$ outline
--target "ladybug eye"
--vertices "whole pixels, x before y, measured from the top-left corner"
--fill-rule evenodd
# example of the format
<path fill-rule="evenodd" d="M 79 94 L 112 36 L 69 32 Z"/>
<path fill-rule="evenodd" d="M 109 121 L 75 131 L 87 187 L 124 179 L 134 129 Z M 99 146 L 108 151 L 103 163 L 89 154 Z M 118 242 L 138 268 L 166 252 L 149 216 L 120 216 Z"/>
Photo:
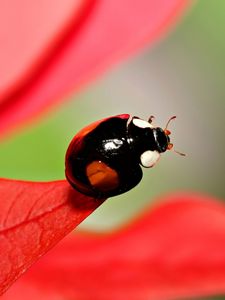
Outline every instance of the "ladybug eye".
<path fill-rule="evenodd" d="M 159 152 L 155 150 L 155 151 L 148 150 L 146 151 L 142 154 L 140 158 L 141 162 L 141 165 L 144 167 L 149 168 L 154 166 L 159 159 L 160 158 L 160 154 Z"/>
<path fill-rule="evenodd" d="M 134 119 L 132 121 L 134 125 L 140 128 L 154 128 L 154 126 L 148 122 L 144 120 L 136 118 L 132 118 Z"/>

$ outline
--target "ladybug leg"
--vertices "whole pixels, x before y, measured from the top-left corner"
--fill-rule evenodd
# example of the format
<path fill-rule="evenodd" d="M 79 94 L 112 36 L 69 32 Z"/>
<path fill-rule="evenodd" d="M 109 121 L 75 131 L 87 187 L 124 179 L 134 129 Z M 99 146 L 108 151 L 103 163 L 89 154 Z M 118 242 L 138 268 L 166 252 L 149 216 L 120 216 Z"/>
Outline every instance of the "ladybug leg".
<path fill-rule="evenodd" d="M 151 115 L 148 120 L 148 121 L 150 124 L 154 121 L 155 117 L 152 115 Z"/>

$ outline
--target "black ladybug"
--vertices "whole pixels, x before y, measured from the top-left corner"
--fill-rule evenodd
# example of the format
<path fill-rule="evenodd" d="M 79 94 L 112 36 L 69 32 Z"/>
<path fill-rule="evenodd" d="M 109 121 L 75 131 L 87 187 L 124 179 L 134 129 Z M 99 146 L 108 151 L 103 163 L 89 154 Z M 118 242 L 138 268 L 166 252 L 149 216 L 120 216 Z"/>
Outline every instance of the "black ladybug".
<path fill-rule="evenodd" d="M 152 124 L 153 117 L 150 117 L 148 121 L 143 120 L 137 117 L 132 117 L 128 114 L 122 114 L 98 121 L 82 129 L 73 139 L 70 144 L 66 154 L 66 177 L 72 186 L 84 194 L 98 198 L 104 198 L 118 195 L 131 189 L 139 183 L 142 177 L 142 170 L 140 165 L 147 168 L 154 166 L 159 159 L 161 154 L 173 146 L 170 142 L 168 126 L 169 122 L 173 117 L 169 120 L 165 129 L 158 127 L 154 127 Z"/>

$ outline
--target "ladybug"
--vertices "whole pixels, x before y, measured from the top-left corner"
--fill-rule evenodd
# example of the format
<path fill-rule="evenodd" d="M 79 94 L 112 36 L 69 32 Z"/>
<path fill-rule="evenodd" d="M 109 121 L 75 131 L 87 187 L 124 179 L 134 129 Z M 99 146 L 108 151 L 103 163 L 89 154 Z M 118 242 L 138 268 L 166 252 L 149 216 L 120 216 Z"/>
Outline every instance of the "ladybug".
<path fill-rule="evenodd" d="M 97 198 L 104 198 L 118 195 L 128 191 L 137 185 L 142 179 L 142 166 L 146 168 L 151 168 L 156 164 L 160 157 L 161 153 L 171 149 L 173 146 L 170 142 L 170 132 L 167 128 L 169 123 L 175 116 L 169 119 L 165 129 L 151 125 L 154 118 L 152 115 L 148 121 L 136 117 L 132 117 L 128 114 L 122 114 L 103 119 L 91 124 L 83 129 L 74 137 L 69 146 L 66 155 L 66 175 L 67 179 L 72 186 L 83 194 Z"/>

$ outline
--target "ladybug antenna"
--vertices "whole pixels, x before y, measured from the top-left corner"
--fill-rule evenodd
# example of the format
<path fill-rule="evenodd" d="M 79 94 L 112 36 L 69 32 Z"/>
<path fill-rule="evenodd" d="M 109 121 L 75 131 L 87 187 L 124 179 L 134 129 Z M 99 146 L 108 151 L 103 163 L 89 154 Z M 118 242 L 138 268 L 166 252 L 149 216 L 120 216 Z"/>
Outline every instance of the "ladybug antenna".
<path fill-rule="evenodd" d="M 182 156 L 186 156 L 187 155 L 174 149 L 173 148 L 173 144 L 171 143 L 169 143 L 167 149 L 167 150 L 171 150 L 176 153 Z"/>
<path fill-rule="evenodd" d="M 165 127 L 164 131 L 166 131 L 170 122 L 176 118 L 176 116 L 172 116 L 168 121 Z"/>
<path fill-rule="evenodd" d="M 171 150 L 176 153 L 182 156 L 186 156 L 187 155 L 183 153 L 179 151 L 178 151 L 173 148 L 173 144 L 169 142 L 167 148 L 167 150 Z M 166 135 L 170 135 L 171 132 L 167 129 L 170 122 L 176 118 L 176 116 L 172 116 L 168 121 L 164 130 L 164 132 Z"/>
<path fill-rule="evenodd" d="M 174 149 L 173 150 L 173 151 L 181 156 L 186 156 L 186 154 L 181 152 Z"/>

